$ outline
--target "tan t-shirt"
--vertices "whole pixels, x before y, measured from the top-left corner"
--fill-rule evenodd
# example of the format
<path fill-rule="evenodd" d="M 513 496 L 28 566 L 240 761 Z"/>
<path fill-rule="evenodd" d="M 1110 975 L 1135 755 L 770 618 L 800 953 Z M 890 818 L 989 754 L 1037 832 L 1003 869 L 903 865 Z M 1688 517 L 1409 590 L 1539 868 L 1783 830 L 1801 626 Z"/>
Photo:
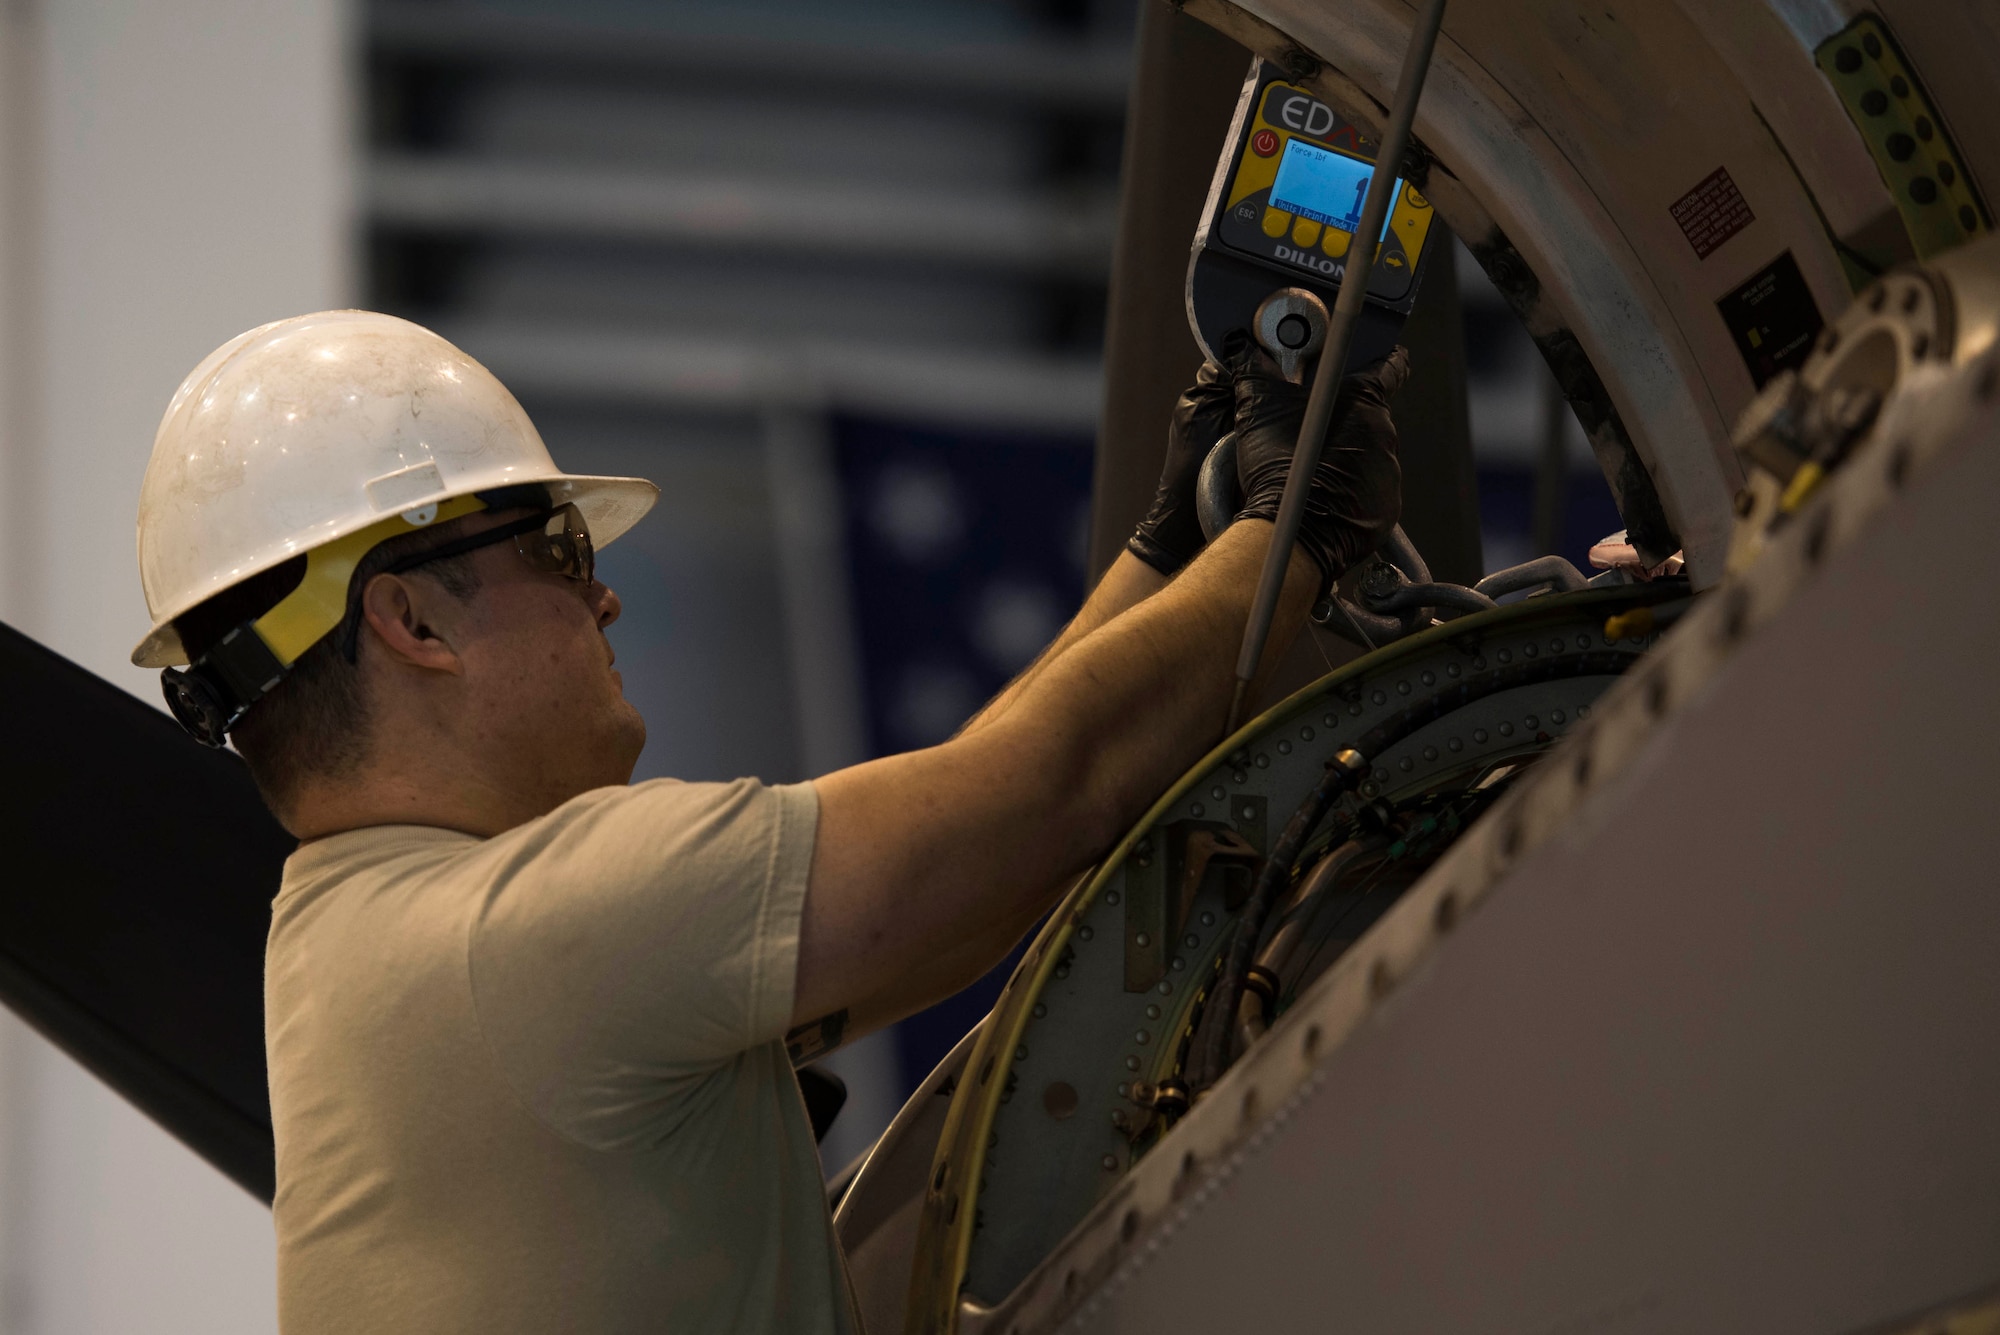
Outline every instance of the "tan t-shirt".
<path fill-rule="evenodd" d="M 781 1041 L 792 1005 L 800 919 L 818 811 L 813 787 L 660 782 L 588 792 L 542 818 L 487 841 L 430 826 L 358 829 L 302 846 L 287 863 L 266 954 L 266 1026 L 276 1144 L 280 1328 L 289 1335 L 335 1332 L 841 1332 L 856 1330 L 809 1123 Z"/>

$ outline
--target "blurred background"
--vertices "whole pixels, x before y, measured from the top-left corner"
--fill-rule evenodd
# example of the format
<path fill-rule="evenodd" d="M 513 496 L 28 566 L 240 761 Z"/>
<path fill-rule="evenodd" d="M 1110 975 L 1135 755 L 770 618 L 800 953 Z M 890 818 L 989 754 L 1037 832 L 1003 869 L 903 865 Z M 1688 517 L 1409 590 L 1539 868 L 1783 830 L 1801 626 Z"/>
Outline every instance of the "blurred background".
<path fill-rule="evenodd" d="M 709 3 L 393 0 L 12 0 L 0 5 L 0 475 L 9 529 L 0 545 L 0 617 L 154 704 L 158 682 L 126 661 L 146 622 L 133 560 L 133 505 L 157 420 L 177 382 L 208 350 L 246 327 L 311 309 L 361 304 L 430 324 L 489 365 L 517 392 L 565 468 L 653 477 L 663 503 L 601 562 L 627 609 L 613 635 L 628 688 L 651 725 L 640 777 L 803 779 L 867 757 L 941 741 L 1043 646 L 1081 600 L 1135 0 L 737 0 Z M 269 1213 L 11 1019 L 0 1017 L 0 1333 L 274 1330 Z M 1464 251 L 1456 254 L 1486 569 L 1553 549 L 1576 561 L 1620 520 L 1532 344 Z M 835 1057 L 852 1095 L 824 1153 L 830 1171 L 864 1149 L 918 1080 L 987 1008 L 999 978 Z"/>

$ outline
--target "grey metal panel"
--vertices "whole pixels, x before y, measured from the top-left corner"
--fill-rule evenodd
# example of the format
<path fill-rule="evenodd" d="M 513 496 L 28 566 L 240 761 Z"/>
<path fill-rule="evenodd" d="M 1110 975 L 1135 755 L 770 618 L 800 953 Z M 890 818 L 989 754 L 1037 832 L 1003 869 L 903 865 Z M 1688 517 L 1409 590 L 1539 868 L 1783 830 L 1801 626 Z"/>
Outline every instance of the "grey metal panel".
<path fill-rule="evenodd" d="M 1631 762 L 1520 862 L 1240 1152 L 1131 1256 L 1073 1326 L 1094 1331 L 1313 1326 L 1376 1330 L 1850 1331 L 1921 1310 L 2000 1280 L 2000 873 L 1991 791 L 2000 751 L 2000 602 L 1984 540 L 2000 490 L 2000 434 L 1989 411 L 1971 444 L 1942 459 L 1719 667 Z M 1692 618 L 1683 635 L 1726 633 L 1730 616 Z"/>

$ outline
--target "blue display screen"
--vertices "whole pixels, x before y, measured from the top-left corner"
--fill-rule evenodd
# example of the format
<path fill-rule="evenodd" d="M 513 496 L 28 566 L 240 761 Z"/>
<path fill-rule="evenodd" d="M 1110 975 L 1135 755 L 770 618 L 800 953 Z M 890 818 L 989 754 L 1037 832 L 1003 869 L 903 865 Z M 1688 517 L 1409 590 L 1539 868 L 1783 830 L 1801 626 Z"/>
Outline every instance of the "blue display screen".
<path fill-rule="evenodd" d="M 1356 230 L 1373 169 L 1371 162 L 1323 149 L 1295 137 L 1287 141 L 1271 193 L 1270 207 L 1352 233 Z M 1389 215 L 1385 213 L 1382 236 L 1387 234 Z M 1399 194 L 1404 182 L 1397 180 L 1394 188 Z"/>

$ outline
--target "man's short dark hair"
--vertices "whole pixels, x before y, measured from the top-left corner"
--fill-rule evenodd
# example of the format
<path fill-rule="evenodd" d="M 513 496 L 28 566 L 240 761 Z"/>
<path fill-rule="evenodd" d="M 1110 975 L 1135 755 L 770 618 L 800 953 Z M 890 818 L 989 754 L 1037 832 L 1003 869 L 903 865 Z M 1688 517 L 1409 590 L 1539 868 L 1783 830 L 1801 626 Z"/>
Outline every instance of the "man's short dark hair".
<path fill-rule="evenodd" d="M 389 539 L 366 552 L 350 579 L 348 611 L 341 624 L 301 655 L 284 679 L 246 712 L 230 734 L 268 806 L 281 815 L 292 805 L 308 776 L 337 777 L 353 771 L 364 758 L 369 709 L 358 666 L 342 648 L 358 644 L 362 615 L 358 595 L 370 579 L 398 561 L 457 537 L 460 525 L 450 523 Z M 198 660 L 224 633 L 263 614 L 296 587 L 304 575 L 304 556 L 215 596 L 175 621 L 190 659 Z M 430 577 L 460 600 L 470 599 L 480 586 L 470 552 L 428 563 L 410 572 Z"/>

